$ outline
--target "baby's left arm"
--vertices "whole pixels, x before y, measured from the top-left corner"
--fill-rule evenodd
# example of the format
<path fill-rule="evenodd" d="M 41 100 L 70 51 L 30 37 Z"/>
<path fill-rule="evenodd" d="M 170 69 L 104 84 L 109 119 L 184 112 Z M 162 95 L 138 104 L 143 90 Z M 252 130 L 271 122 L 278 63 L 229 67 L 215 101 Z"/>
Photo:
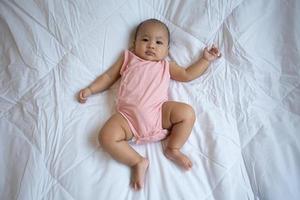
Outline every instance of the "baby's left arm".
<path fill-rule="evenodd" d="M 211 62 L 221 57 L 221 54 L 218 48 L 213 45 L 212 48 L 209 49 L 206 47 L 201 58 L 193 64 L 186 68 L 183 68 L 179 66 L 176 62 L 170 62 L 170 75 L 173 80 L 175 80 L 183 82 L 187 82 L 195 79 L 203 74 L 206 70 Z"/>

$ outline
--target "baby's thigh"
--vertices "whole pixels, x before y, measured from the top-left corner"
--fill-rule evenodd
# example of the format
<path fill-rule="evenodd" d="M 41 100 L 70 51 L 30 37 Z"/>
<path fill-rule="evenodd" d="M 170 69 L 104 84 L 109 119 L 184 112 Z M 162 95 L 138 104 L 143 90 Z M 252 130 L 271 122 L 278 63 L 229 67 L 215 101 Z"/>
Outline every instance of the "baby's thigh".
<path fill-rule="evenodd" d="M 193 108 L 189 105 L 188 104 L 174 101 L 168 101 L 164 103 L 162 107 L 162 125 L 164 129 L 169 129 L 175 124 L 183 121 L 184 120 L 189 120 L 194 121 L 195 119 L 195 113 Z"/>
<path fill-rule="evenodd" d="M 99 138 L 100 142 L 104 140 L 120 141 L 125 140 L 130 140 L 133 136 L 133 135 L 130 129 L 129 125 L 127 121 L 120 113 L 116 113 L 105 123 L 100 131 L 99 136 Z"/>

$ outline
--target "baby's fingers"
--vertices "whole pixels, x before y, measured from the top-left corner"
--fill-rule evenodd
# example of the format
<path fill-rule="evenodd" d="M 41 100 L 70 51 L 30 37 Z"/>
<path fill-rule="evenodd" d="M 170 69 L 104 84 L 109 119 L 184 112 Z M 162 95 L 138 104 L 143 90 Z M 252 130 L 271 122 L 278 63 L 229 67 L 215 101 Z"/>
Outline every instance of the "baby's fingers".
<path fill-rule="evenodd" d="M 82 99 L 78 101 L 83 104 L 84 103 L 86 102 L 86 99 Z"/>
<path fill-rule="evenodd" d="M 215 56 L 217 57 L 221 57 L 221 54 L 218 48 L 213 45 L 211 49 L 211 53 Z"/>
<path fill-rule="evenodd" d="M 215 54 L 218 58 L 221 57 L 221 53 L 219 49 L 216 48 L 215 50 Z"/>
<path fill-rule="evenodd" d="M 207 48 L 209 47 L 205 47 L 204 49 L 204 53 L 206 51 L 207 52 L 211 51 Z"/>
<path fill-rule="evenodd" d="M 81 103 L 85 103 L 87 98 L 85 97 L 84 96 L 83 91 L 80 91 L 78 97 L 78 101 Z"/>
<path fill-rule="evenodd" d="M 80 104 L 81 103 L 85 103 L 87 99 L 79 99 Z"/>

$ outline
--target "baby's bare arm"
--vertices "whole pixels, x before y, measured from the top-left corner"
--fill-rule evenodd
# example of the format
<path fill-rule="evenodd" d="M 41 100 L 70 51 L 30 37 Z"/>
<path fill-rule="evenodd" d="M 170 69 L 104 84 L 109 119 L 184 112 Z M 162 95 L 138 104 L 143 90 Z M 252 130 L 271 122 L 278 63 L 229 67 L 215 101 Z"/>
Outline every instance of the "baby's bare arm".
<path fill-rule="evenodd" d="M 88 87 L 91 91 L 93 95 L 94 94 L 100 92 L 101 92 L 107 89 L 112 85 L 119 79 L 120 75 L 120 69 L 122 65 L 123 61 L 123 56 L 121 56 L 117 61 L 117 62 L 112 65 L 107 71 L 95 79 Z"/>
<path fill-rule="evenodd" d="M 120 75 L 120 71 L 123 61 L 123 54 L 106 72 L 102 74 L 93 81 L 88 87 L 81 89 L 79 93 L 78 94 L 78 101 L 81 103 L 85 103 L 87 99 L 87 97 L 91 95 L 96 93 L 101 92 L 107 89 L 112 85 L 119 79 Z"/>
<path fill-rule="evenodd" d="M 183 82 L 187 82 L 195 79 L 203 74 L 208 67 L 210 63 L 210 62 L 204 59 L 201 58 L 193 64 L 186 68 L 184 68 L 176 64 L 178 63 L 174 62 L 171 62 L 170 65 L 170 75 L 172 79 L 178 81 Z"/>
<path fill-rule="evenodd" d="M 170 74 L 172 79 L 183 82 L 187 82 L 195 79 L 203 74 L 206 70 L 212 61 L 213 61 L 220 57 L 221 55 L 219 51 L 216 47 L 213 46 L 210 50 L 206 47 L 201 58 L 187 68 L 183 68 L 176 63 L 174 62 L 170 62 Z"/>

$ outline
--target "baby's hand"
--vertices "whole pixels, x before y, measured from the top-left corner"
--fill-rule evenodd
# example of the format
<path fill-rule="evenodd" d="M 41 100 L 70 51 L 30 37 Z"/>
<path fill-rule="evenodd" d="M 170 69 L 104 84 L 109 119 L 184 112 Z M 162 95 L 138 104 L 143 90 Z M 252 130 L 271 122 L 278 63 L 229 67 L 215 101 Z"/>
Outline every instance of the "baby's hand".
<path fill-rule="evenodd" d="M 207 47 L 204 49 L 203 56 L 204 59 L 210 62 L 215 60 L 221 57 L 221 54 L 218 48 L 213 45 L 212 45 L 211 49 L 208 49 Z"/>
<path fill-rule="evenodd" d="M 85 103 L 87 99 L 87 97 L 91 95 L 92 93 L 91 89 L 87 87 L 88 88 L 85 88 L 81 90 L 80 91 L 78 94 L 78 101 L 81 103 Z"/>

